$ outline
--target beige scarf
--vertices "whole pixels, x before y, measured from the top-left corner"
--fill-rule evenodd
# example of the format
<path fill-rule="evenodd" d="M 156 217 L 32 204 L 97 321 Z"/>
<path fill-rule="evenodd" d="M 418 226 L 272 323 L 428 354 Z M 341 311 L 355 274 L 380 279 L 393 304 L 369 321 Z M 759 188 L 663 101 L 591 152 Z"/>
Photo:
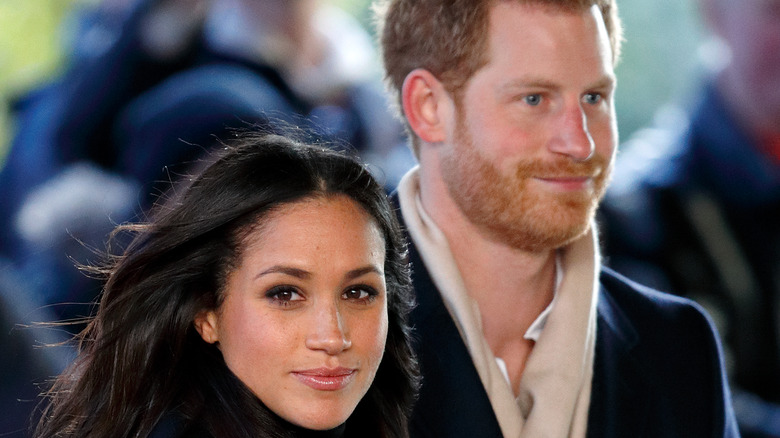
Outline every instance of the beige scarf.
<path fill-rule="evenodd" d="M 560 250 L 559 264 L 563 272 L 550 312 L 542 322 L 543 328 L 528 359 L 520 385 L 520 395 L 516 398 L 482 332 L 481 316 L 475 301 L 469 297 L 445 237 L 424 211 L 420 202 L 418 169 L 414 168 L 405 175 L 398 188 L 401 211 L 411 237 L 459 330 L 469 351 L 505 437 L 543 438 L 584 438 L 586 434 L 596 336 L 596 309 L 600 260 L 594 227 L 582 238 Z"/>

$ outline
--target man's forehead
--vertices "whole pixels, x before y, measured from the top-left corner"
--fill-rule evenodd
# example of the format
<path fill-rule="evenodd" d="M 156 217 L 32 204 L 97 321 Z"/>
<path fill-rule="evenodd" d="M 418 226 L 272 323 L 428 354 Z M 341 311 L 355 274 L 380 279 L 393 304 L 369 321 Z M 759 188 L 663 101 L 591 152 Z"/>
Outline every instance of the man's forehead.
<path fill-rule="evenodd" d="M 520 2 L 503 2 L 491 11 L 491 21 L 484 67 L 499 66 L 512 72 L 505 85 L 515 89 L 519 83 L 523 88 L 538 84 L 542 88 L 554 88 L 554 84 L 542 84 L 570 71 L 572 62 L 578 63 L 580 73 L 588 71 L 587 80 L 588 88 L 613 89 L 615 81 L 612 60 L 612 48 L 601 16 L 598 11 L 580 12 L 557 10 L 548 15 L 545 10 L 530 6 L 527 13 L 517 6 Z"/>
<path fill-rule="evenodd" d="M 510 3 L 528 5 L 536 5 L 550 8 L 551 10 L 580 11 L 588 9 L 598 3 L 594 0 L 494 0 L 492 4 L 505 3 Z"/>

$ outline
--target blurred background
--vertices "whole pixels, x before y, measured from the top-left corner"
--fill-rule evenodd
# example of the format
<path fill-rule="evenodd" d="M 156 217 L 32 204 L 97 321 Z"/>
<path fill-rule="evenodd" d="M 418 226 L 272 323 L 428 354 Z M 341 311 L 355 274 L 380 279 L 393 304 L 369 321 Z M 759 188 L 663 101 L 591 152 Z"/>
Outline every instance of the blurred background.
<path fill-rule="evenodd" d="M 186 169 L 167 165 L 172 162 L 193 162 L 215 135 L 224 139 L 224 125 L 238 120 L 272 125 L 275 119 L 312 128 L 324 138 L 349 142 L 367 160 L 390 191 L 412 163 L 399 125 L 386 108 L 371 23 L 370 0 L 123 0 L 1 0 L 0 5 L 0 352 L 0 437 L 21 437 L 37 398 L 37 386 L 66 365 L 72 356 L 71 347 L 38 348 L 66 340 L 79 326 L 44 329 L 28 326 L 33 322 L 78 318 L 89 314 L 100 286 L 74 269 L 74 262 L 89 263 L 104 246 L 106 233 L 118 222 L 133 219 L 166 189 L 149 181 L 167 182 Z M 778 234 L 780 219 L 780 137 L 775 129 L 777 163 L 761 159 L 733 171 L 747 142 L 741 136 L 713 168 L 714 179 L 737 191 L 738 207 L 709 186 L 707 200 L 727 212 L 738 211 L 747 218 L 764 217 L 764 226 L 739 221 L 737 228 L 754 228 L 763 247 L 745 247 L 739 235 L 725 251 L 708 246 L 708 241 L 729 242 L 722 233 L 706 239 L 693 226 L 657 239 L 658 227 L 672 228 L 685 213 L 675 210 L 657 222 L 639 188 L 647 175 L 661 175 L 666 180 L 650 179 L 651 187 L 689 179 L 691 168 L 707 167 L 699 162 L 679 167 L 680 148 L 691 136 L 687 116 L 698 108 L 705 87 L 724 64 L 724 45 L 711 36 L 699 11 L 700 1 L 724 6 L 730 0 L 618 0 L 625 33 L 616 100 L 623 163 L 605 203 L 604 236 L 607 263 L 628 261 L 621 270 L 662 289 L 695 298 L 709 309 L 725 338 L 727 364 L 736 377 L 736 406 L 745 438 L 780 436 L 780 378 L 780 324 L 775 316 L 780 305 L 780 239 Z M 749 7 L 766 17 L 764 56 L 780 53 L 780 3 L 776 0 L 747 0 L 730 13 Z M 655 275 L 663 269 L 639 258 L 647 247 L 631 248 L 632 240 L 651 243 L 656 258 L 674 264 L 686 279 L 703 278 L 691 289 Z M 309 35 L 285 36 L 284 20 L 306 20 L 317 17 L 312 33 L 326 35 L 315 44 L 295 46 Z M 735 281 L 724 280 L 718 266 L 734 266 L 731 256 L 739 246 L 748 256 Z M 734 283 L 743 286 L 740 292 L 713 298 L 696 292 Z M 733 218 L 710 214 L 701 220 L 694 214 L 693 224 L 723 223 L 727 232 Z M 752 259 L 775 264 L 765 270 L 753 281 L 749 270 Z M 768 344 L 741 350 L 738 338 L 765 339 Z M 318 4 L 318 13 L 305 8 L 286 15 L 284 10 L 292 4 Z M 694 264 L 722 252 L 727 260 L 712 260 L 710 271 Z M 267 42 L 263 48 L 246 47 L 247 34 Z M 690 247 L 668 249 L 661 241 L 693 242 Z M 765 174 L 769 176 L 746 188 L 735 183 Z M 256 23 L 245 19 L 274 12 L 282 15 Z M 219 4 L 213 19 L 206 20 L 207 4 Z M 754 15 L 736 26 L 749 33 Z M 750 325 L 762 310 L 761 325 Z M 760 209 L 744 206 L 749 197 Z M 683 210 L 694 203 L 682 197 Z M 719 119 L 708 123 L 736 125 Z"/>
<path fill-rule="evenodd" d="M 618 68 L 619 86 L 617 93 L 617 104 L 621 137 L 628 138 L 634 131 L 650 122 L 657 108 L 670 102 L 683 103 L 690 99 L 699 73 L 701 57 L 702 30 L 694 0 L 658 0 L 650 2 L 641 0 L 621 0 L 619 4 L 626 31 L 622 61 Z M 10 115 L 8 105 L 16 98 L 60 72 L 74 35 L 71 10 L 92 6 L 97 0 L 3 0 L 0 4 L 0 164 L 14 129 L 13 119 Z M 353 15 L 371 33 L 369 0 L 327 0 Z"/>

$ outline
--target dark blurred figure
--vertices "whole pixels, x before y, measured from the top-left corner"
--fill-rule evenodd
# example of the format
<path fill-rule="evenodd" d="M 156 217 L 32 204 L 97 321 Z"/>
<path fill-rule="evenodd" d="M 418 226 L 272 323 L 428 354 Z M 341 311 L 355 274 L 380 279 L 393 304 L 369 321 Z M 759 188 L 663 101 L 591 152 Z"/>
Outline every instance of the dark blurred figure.
<path fill-rule="evenodd" d="M 389 113 L 379 77 L 378 64 L 369 35 L 344 12 L 317 0 L 106 0 L 93 9 L 80 12 L 70 68 L 54 82 L 21 98 L 16 106 L 17 131 L 0 178 L 0 258 L 9 258 L 50 302 L 80 302 L 94 298 L 95 290 L 85 290 L 92 284 L 68 275 L 77 274 L 69 257 L 83 263 L 90 247 L 101 247 L 106 233 L 118 222 L 127 220 L 151 203 L 170 179 L 187 169 L 220 138 L 226 139 L 231 129 L 252 123 L 272 127 L 279 122 L 307 127 L 325 140 L 337 140 L 354 146 L 365 159 L 381 168 L 380 178 L 391 188 L 404 170 L 385 166 L 384 157 L 407 154 L 400 123 Z M 83 311 L 63 311 L 65 317 L 79 316 Z"/>
<path fill-rule="evenodd" d="M 607 263 L 621 272 L 663 290 L 675 291 L 703 303 L 715 316 L 726 343 L 738 420 L 744 437 L 780 437 L 780 0 L 701 0 L 701 10 L 708 26 L 725 44 L 723 67 L 703 84 L 700 99 L 690 113 L 667 113 L 663 124 L 640 132 L 626 144 L 617 164 L 613 183 L 602 206 L 601 216 L 606 242 Z"/>
<path fill-rule="evenodd" d="M 59 331 L 52 328 L 37 327 L 32 324 L 21 325 L 19 321 L 50 321 L 52 316 L 47 307 L 40 306 L 23 286 L 24 282 L 17 278 L 13 278 L 13 271 L 6 269 L 0 262 L 0 347 L 3 357 L 0 364 L 0 438 L 23 438 L 30 435 L 30 424 L 35 425 L 35 420 L 30 421 L 40 400 L 38 396 L 41 390 L 41 384 L 45 387 L 48 379 L 62 371 L 74 356 L 73 352 L 67 347 L 53 347 L 69 338 L 65 331 Z"/>
<path fill-rule="evenodd" d="M 231 129 L 256 124 L 273 131 L 279 125 L 303 127 L 318 139 L 352 145 L 376 169 L 378 178 L 391 189 L 412 160 L 404 141 L 402 126 L 387 109 L 377 58 L 369 35 L 348 14 L 320 0 L 105 0 L 93 7 L 74 12 L 73 41 L 67 70 L 50 83 L 19 98 L 14 106 L 15 132 L 0 178 L 0 277 L 8 279 L 9 287 L 0 311 L 21 307 L 46 308 L 45 321 L 79 318 L 91 314 L 100 283 L 81 274 L 73 264 L 94 262 L 92 248 L 103 248 L 107 233 L 118 223 L 134 219 L 162 194 L 171 179 L 195 166 L 206 151 L 231 135 Z M 47 377 L 20 356 L 17 371 L 4 370 L 3 378 L 28 388 L 30 376 Z M 33 321 L 30 313 L 12 313 L 3 330 Z M 14 334 L 14 345 L 31 345 L 38 332 L 22 331 L 23 336 Z M 4 385 L 1 395 L 10 401 L 20 398 Z M 0 410 L 11 421 L 17 420 L 9 412 L 3 403 Z M 29 374 L 13 374 L 26 367 Z M 82 326 L 76 325 L 67 329 L 77 332 Z"/>

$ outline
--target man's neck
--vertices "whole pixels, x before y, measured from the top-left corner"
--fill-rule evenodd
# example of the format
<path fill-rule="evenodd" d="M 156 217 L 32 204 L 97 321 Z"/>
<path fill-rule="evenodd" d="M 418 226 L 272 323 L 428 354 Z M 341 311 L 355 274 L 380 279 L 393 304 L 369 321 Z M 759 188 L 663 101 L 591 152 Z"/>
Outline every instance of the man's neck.
<path fill-rule="evenodd" d="M 556 269 L 556 253 L 554 249 L 538 252 L 531 252 L 513 248 L 489 238 L 467 219 L 449 196 L 445 188 L 436 186 L 437 182 L 424 180 L 425 176 L 421 171 L 421 199 L 424 210 L 445 236 L 469 296 L 475 300 L 480 310 L 483 333 L 494 354 L 505 360 L 512 384 L 516 391 L 527 356 L 533 346 L 533 342 L 524 339 L 525 333 L 537 317 L 551 303 L 554 293 Z"/>

